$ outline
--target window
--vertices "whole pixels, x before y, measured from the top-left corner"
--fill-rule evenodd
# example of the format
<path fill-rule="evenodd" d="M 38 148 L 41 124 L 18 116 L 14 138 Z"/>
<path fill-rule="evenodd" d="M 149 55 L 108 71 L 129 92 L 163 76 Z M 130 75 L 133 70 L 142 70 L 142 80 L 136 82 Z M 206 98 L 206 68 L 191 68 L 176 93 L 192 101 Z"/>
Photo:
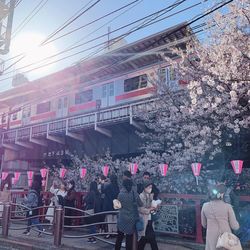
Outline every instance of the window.
<path fill-rule="evenodd" d="M 15 121 L 13 120 L 17 120 L 17 113 L 14 113 L 12 116 L 12 120 Z"/>
<path fill-rule="evenodd" d="M 84 91 L 76 94 L 75 97 L 75 104 L 79 104 L 89 102 L 93 100 L 93 91 L 92 89 L 90 90 Z"/>
<path fill-rule="evenodd" d="M 38 114 L 45 113 L 50 111 L 50 102 L 44 102 L 46 103 L 41 103 L 37 105 L 37 112 L 36 113 Z"/>
<path fill-rule="evenodd" d="M 166 83 L 166 68 L 161 68 L 159 71 L 159 79 L 160 83 Z"/>
<path fill-rule="evenodd" d="M 61 109 L 62 107 L 62 101 L 60 97 L 58 100 L 58 109 Z"/>
<path fill-rule="evenodd" d="M 6 115 L 2 115 L 2 119 L 1 120 L 2 124 L 6 123 Z"/>
<path fill-rule="evenodd" d="M 146 87 L 147 85 L 147 75 L 145 74 L 143 75 L 137 76 L 132 78 L 126 79 L 124 82 L 124 92 L 127 92 L 132 91 L 137 89 Z"/>
<path fill-rule="evenodd" d="M 27 106 L 23 108 L 22 116 L 23 118 L 30 117 L 31 113 L 31 107 L 29 106 Z"/>
<path fill-rule="evenodd" d="M 173 67 L 169 67 L 168 71 L 169 69 L 169 80 L 172 81 L 176 80 L 176 71 Z"/>

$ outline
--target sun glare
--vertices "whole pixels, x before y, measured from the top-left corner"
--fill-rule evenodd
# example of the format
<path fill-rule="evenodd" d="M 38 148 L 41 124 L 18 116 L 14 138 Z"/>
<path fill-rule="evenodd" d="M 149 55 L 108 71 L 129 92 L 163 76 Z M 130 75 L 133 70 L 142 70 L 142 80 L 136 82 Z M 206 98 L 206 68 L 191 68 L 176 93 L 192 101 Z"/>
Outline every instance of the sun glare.
<path fill-rule="evenodd" d="M 18 70 L 20 73 L 25 71 L 36 67 L 37 66 L 43 65 L 49 62 L 49 59 L 39 63 L 40 64 L 35 64 L 35 63 L 53 55 L 57 53 L 57 49 L 53 43 L 48 44 L 44 46 L 40 46 L 41 42 L 46 38 L 42 34 L 36 33 L 23 33 L 18 36 L 14 38 L 11 44 L 11 51 L 10 49 L 11 56 L 15 56 L 20 54 L 23 53 L 25 54 L 25 58 L 24 58 L 19 62 L 15 65 L 16 69 L 32 64 L 31 66 Z M 40 68 L 41 69 L 34 71 L 35 75 L 48 72 L 50 69 L 54 67 L 53 63 L 49 66 Z M 52 59 L 55 60 L 55 58 Z"/>

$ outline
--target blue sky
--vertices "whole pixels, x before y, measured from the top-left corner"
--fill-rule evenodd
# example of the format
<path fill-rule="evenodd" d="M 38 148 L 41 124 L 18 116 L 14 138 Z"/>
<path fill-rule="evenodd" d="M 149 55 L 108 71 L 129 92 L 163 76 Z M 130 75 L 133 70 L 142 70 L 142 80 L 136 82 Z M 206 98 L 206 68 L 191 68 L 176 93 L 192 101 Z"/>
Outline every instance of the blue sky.
<path fill-rule="evenodd" d="M 38 34 L 42 37 L 46 37 L 54 31 L 81 8 L 89 2 L 89 0 L 48 0 L 44 6 L 20 31 L 15 34 L 16 29 L 20 24 L 42 0 L 22 0 L 15 10 L 14 16 L 13 31 L 16 36 L 12 40 L 10 53 L 2 58 L 6 60 L 19 53 L 19 50 L 26 46 L 23 42 L 18 42 L 18 37 L 33 34 Z M 51 44 L 55 50 L 45 52 L 48 56 L 54 53 L 59 52 L 71 46 L 78 41 L 85 38 L 82 42 L 94 38 L 107 32 L 109 26 L 113 30 L 159 10 L 177 1 L 175 0 L 140 0 L 133 8 L 129 7 L 104 19 L 74 33 L 66 37 L 59 39 Z M 203 1 L 203 3 L 186 11 L 141 30 L 136 32 L 125 38 L 128 43 L 132 42 L 160 31 L 184 21 L 188 21 L 193 17 L 211 7 L 215 1 Z M 90 10 L 84 14 L 69 26 L 57 35 L 61 35 L 71 30 L 87 23 L 120 7 L 128 3 L 132 2 L 132 0 L 102 0 Z M 82 58 L 88 55 L 92 51 L 89 51 L 59 62 L 48 67 L 44 68 L 42 72 L 34 71 L 24 74 L 31 80 L 36 79 L 48 74 L 52 73 L 71 65 L 75 63 Z M 25 66 L 36 61 L 34 53 L 29 60 L 25 62 L 21 61 L 9 70 L 7 75 L 3 74 L 0 78 L 0 90 L 9 88 L 11 85 L 11 79 L 2 81 L 4 78 L 13 76 L 16 73 L 21 73 L 33 68 L 36 64 L 18 71 L 18 68 Z M 55 58 L 53 60 L 58 59 L 90 47 L 107 40 L 107 36 L 92 43 L 71 51 Z M 188 0 L 167 14 L 170 14 L 188 7 L 197 3 L 202 2 L 201 0 Z M 122 34 L 138 24 L 137 24 L 111 35 L 111 39 Z M 115 17 L 118 17 L 109 24 L 104 24 Z M 6 67 L 10 63 L 16 60 L 6 62 Z M 126 10 L 128 11 L 121 15 L 119 15 Z M 94 31 L 103 26 L 99 31 Z M 92 0 L 91 5 L 96 1 Z M 48 59 L 45 63 L 50 62 Z M 89 35 L 92 31 L 93 35 Z"/>

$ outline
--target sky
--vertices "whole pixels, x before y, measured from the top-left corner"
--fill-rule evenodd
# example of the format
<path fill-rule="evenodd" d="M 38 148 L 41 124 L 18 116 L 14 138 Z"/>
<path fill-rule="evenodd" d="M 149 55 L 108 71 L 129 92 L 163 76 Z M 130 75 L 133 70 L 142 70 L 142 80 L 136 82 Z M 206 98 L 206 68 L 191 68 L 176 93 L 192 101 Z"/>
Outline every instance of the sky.
<path fill-rule="evenodd" d="M 175 0 L 140 0 L 124 9 L 116 13 L 77 31 L 67 36 L 61 38 L 44 46 L 38 46 L 46 38 L 63 24 L 78 11 L 86 5 L 85 9 L 89 7 L 97 1 L 95 0 L 21 0 L 20 4 L 15 8 L 14 15 L 10 52 L 4 56 L 0 56 L 5 62 L 5 68 L 14 63 L 14 66 L 4 72 L 0 78 L 0 92 L 11 87 L 12 77 L 18 73 L 24 73 L 29 80 L 37 79 L 72 65 L 84 58 L 89 57 L 91 53 L 96 52 L 97 48 L 90 50 L 89 48 L 103 42 L 108 41 L 108 35 L 99 40 L 95 38 L 108 32 L 108 27 L 110 27 L 111 32 L 118 28 L 162 9 L 178 1 Z M 179 6 L 163 16 L 174 14 L 170 17 L 162 21 L 140 30 L 130 35 L 125 38 L 126 42 L 130 43 L 148 36 L 185 21 L 188 21 L 216 3 L 214 0 L 186 0 Z M 133 1 L 134 0 L 100 0 L 99 2 L 55 36 L 55 38 L 96 19 Z M 91 39 L 95 41 L 84 45 L 75 49 L 36 64 L 36 62 L 44 58 L 58 53 L 74 45 L 78 45 Z M 140 22 L 114 33 L 110 34 L 110 39 L 125 33 L 143 22 Z M 23 52 L 25 53 L 25 57 L 16 63 L 19 58 L 11 59 L 11 58 Z M 61 61 L 36 70 L 31 70 L 37 67 L 42 66 L 56 60 Z M 32 11 L 37 6 L 41 6 L 40 10 L 30 19 Z M 78 52 L 78 54 L 67 59 L 59 59 Z M 175 13 L 196 4 L 196 6 L 177 14 Z M 21 26 L 24 20 L 30 20 L 25 25 Z M 85 52 L 80 51 L 85 50 Z"/>

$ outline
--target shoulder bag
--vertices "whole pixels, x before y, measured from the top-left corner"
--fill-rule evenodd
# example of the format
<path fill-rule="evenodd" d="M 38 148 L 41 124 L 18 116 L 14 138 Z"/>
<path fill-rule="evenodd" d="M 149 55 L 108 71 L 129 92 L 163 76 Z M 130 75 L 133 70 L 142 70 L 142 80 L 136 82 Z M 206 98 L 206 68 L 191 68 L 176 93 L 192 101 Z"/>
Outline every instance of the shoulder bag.
<path fill-rule="evenodd" d="M 218 225 L 220 235 L 217 241 L 216 248 L 223 248 L 227 250 L 242 250 L 242 247 L 239 239 L 237 236 L 230 232 L 223 232 L 222 234 L 219 221 L 216 216 L 214 211 L 213 208 L 212 204 L 210 202 L 212 212 Z"/>

